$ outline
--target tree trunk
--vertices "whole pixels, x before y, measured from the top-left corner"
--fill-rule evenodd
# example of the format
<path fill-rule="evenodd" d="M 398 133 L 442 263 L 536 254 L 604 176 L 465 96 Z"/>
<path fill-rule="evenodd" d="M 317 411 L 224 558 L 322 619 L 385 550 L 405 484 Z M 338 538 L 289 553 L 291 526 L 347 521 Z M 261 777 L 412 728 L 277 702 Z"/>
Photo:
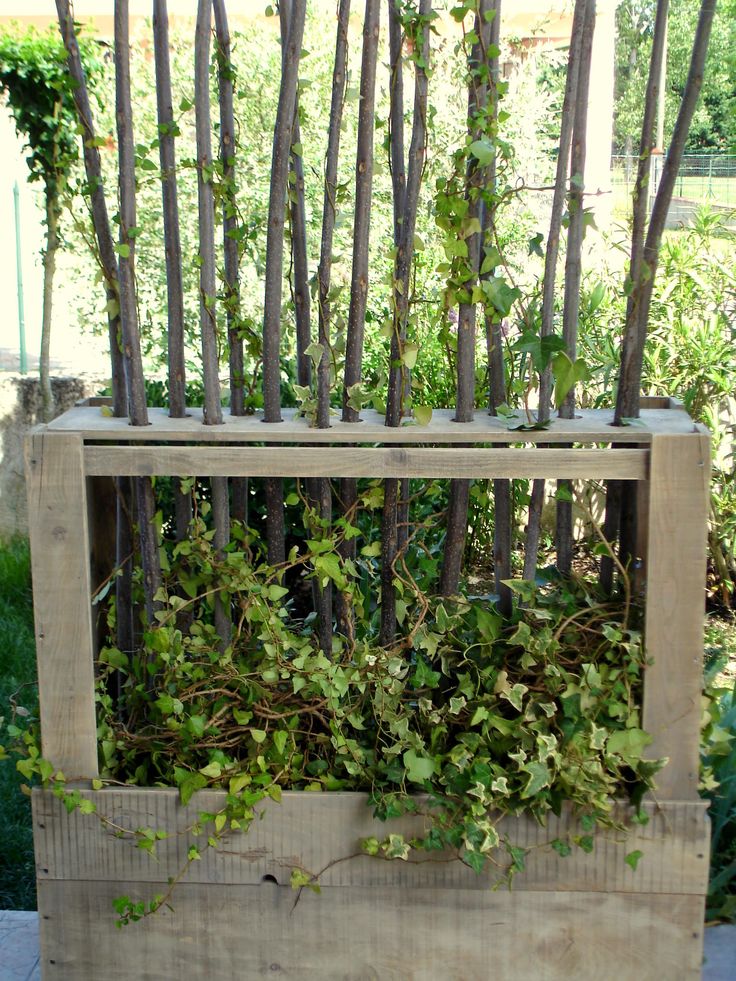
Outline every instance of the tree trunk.
<path fill-rule="evenodd" d="M 342 420 L 346 422 L 359 422 L 359 410 L 348 405 L 351 387 L 360 382 L 362 375 L 362 362 L 365 316 L 367 306 L 370 222 L 372 195 L 376 65 L 380 23 L 380 0 L 366 0 L 363 40 L 357 146 L 352 274 L 346 348 Z"/>
<path fill-rule="evenodd" d="M 586 0 L 576 0 L 568 58 L 566 82 L 561 115 L 560 134 L 555 180 L 545 258 L 540 337 L 549 337 L 554 333 L 555 287 L 562 219 L 566 196 L 569 154 L 576 99 L 581 42 Z M 524 579 L 533 580 L 536 574 L 541 528 L 541 521 L 545 495 L 545 480 L 541 478 L 533 481 L 529 509 L 529 515 L 525 541 Z M 546 367 L 540 377 L 538 420 L 543 423 L 549 420 L 552 385 L 550 368 Z"/>
<path fill-rule="evenodd" d="M 113 397 L 113 414 L 117 417 L 127 416 L 126 384 L 122 345 L 122 333 L 117 262 L 104 192 L 99 151 L 95 141 L 96 136 L 84 71 L 82 65 L 69 0 L 55 0 L 61 36 L 67 52 L 68 69 L 74 84 L 73 96 L 82 133 L 83 154 L 93 225 L 107 297 L 108 328 L 111 362 L 111 385 Z"/>
<path fill-rule="evenodd" d="M 281 422 L 280 367 L 280 328 L 282 297 L 283 265 L 284 212 L 287 195 L 291 139 L 297 96 L 298 73 L 305 17 L 305 0 L 294 0 L 282 62 L 282 72 L 273 144 L 267 237 L 263 335 L 264 421 L 268 423 Z"/>
<path fill-rule="evenodd" d="M 172 104 L 169 47 L 167 0 L 154 0 L 153 18 L 154 52 L 156 75 L 157 116 L 159 132 L 159 155 L 161 171 L 162 204 L 166 269 L 169 413 L 172 418 L 183 418 L 186 414 L 186 388 L 184 342 L 184 325 L 181 246 L 178 202 L 173 108 Z M 183 541 L 188 535 L 192 514 L 191 495 L 174 486 L 176 541 Z"/>
<path fill-rule="evenodd" d="M 457 391 L 455 421 L 459 423 L 472 421 L 474 416 L 475 378 L 476 307 L 472 300 L 472 291 L 477 282 L 480 265 L 481 234 L 476 232 L 465 239 L 468 251 L 467 276 L 462 286 L 469 298 L 459 304 L 457 347 Z M 470 480 L 451 480 L 446 539 L 440 581 L 440 591 L 443 596 L 457 593 L 465 548 Z M 490 40 L 490 26 L 486 16 L 491 8 L 491 0 L 480 0 L 474 26 L 475 41 L 469 60 L 468 120 L 470 140 L 478 137 L 476 114 L 487 100 L 487 83 L 483 67 Z M 469 203 L 467 220 L 480 219 L 479 192 L 483 171 L 476 159 L 471 157 L 468 162 L 466 173 L 466 196 Z"/>
<path fill-rule="evenodd" d="M 644 350 L 648 329 L 649 311 L 663 231 L 690 126 L 702 85 L 704 68 L 716 4 L 714 0 L 702 0 L 683 97 L 663 169 L 639 263 L 635 269 L 632 236 L 631 292 L 627 306 L 627 318 L 621 357 L 619 385 L 614 424 L 623 425 L 627 417 L 638 417 Z M 619 522 L 621 526 L 620 558 L 626 563 L 634 554 L 637 534 L 634 492 L 625 485 L 620 488 L 621 518 L 617 521 L 613 501 L 606 524 L 610 535 L 616 532 Z M 642 129 L 642 156 L 647 139 L 653 139 L 653 121 L 649 135 Z M 649 73 L 656 71 L 657 81 L 661 66 L 654 60 L 654 51 Z M 603 586 L 609 586 L 611 577 L 606 569 L 602 569 Z M 651 96 L 655 102 L 656 88 L 652 85 Z M 666 35 L 666 20 L 661 27 L 661 33 Z"/>
<path fill-rule="evenodd" d="M 240 331 L 241 326 L 239 267 L 239 248 L 237 239 L 236 174 L 235 170 L 236 138 L 234 111 L 234 70 L 231 57 L 231 41 L 224 0 L 213 0 L 216 32 L 220 121 L 220 157 L 224 190 L 223 201 L 224 306 L 226 310 L 229 357 L 230 415 L 241 416 L 245 414 L 244 397 L 245 376 L 243 342 Z M 245 524 L 248 517 L 248 477 L 231 478 L 232 517 Z"/>
<path fill-rule="evenodd" d="M 52 320 L 53 285 L 56 264 L 56 253 L 59 242 L 58 233 L 59 211 L 57 190 L 48 182 L 45 189 L 46 213 L 46 246 L 43 258 L 43 300 L 41 346 L 39 365 L 39 378 L 41 398 L 41 414 L 43 422 L 50 423 L 54 413 L 54 402 L 50 378 L 50 344 Z"/>
<path fill-rule="evenodd" d="M 209 71 L 212 0 L 199 0 L 195 36 L 195 115 L 197 154 L 200 283 L 200 322 L 204 383 L 204 425 L 221 425 L 223 421 L 220 394 L 219 367 L 215 300 L 216 296 L 216 274 L 214 232 L 214 198 L 212 182 L 212 164 Z M 218 559 L 223 559 L 223 551 L 230 539 L 230 523 L 228 482 L 226 477 L 211 477 L 213 525 L 215 530 L 214 545 Z M 223 652 L 229 644 L 232 630 L 229 600 L 217 594 L 215 598 L 215 626 Z"/>
<path fill-rule="evenodd" d="M 283 43 L 282 72 L 273 144 L 267 237 L 263 334 L 263 367 L 264 423 L 281 423 L 280 333 L 283 275 L 283 244 L 285 208 L 287 197 L 290 151 L 297 96 L 298 73 L 305 17 L 305 0 L 294 0 L 290 19 L 288 36 Z M 265 482 L 267 498 L 267 527 L 268 557 L 271 565 L 285 562 L 285 539 L 283 482 L 277 478 L 268 478 Z"/>
<path fill-rule="evenodd" d="M 336 217 L 337 173 L 346 82 L 347 47 L 350 7 L 350 0 L 340 0 L 337 16 L 337 28 L 327 149 L 325 166 L 322 230 L 318 274 L 319 341 L 322 351 L 317 370 L 317 413 L 316 424 L 318 428 L 330 428 L 331 333 L 330 328 L 331 311 L 330 292 L 333 241 Z M 330 585 L 324 588 L 317 584 L 320 593 L 317 604 L 320 622 L 320 645 L 328 655 L 332 648 L 332 619 L 333 591 Z M 330 522 L 332 514 L 332 493 L 329 478 L 316 480 L 318 512 L 323 521 Z"/>
<path fill-rule="evenodd" d="M 129 234 L 136 225 L 136 196 L 135 159 L 130 88 L 129 36 L 128 0 L 115 0 L 115 27 L 116 115 L 119 156 L 120 241 L 119 250 L 120 302 L 130 421 L 135 426 L 148 426 L 148 418 L 138 325 L 135 274 L 135 235 Z M 150 478 L 138 478 L 135 482 L 139 541 L 143 571 L 146 612 L 149 624 L 155 623 L 154 613 L 159 605 L 155 597 L 160 585 L 161 575 L 157 536 L 154 520 L 156 509 L 153 487 Z"/>
<path fill-rule="evenodd" d="M 342 421 L 356 423 L 360 421 L 359 410 L 350 405 L 351 389 L 361 381 L 365 316 L 367 304 L 370 224 L 372 196 L 374 127 L 375 121 L 375 87 L 377 56 L 380 27 L 380 0 L 366 0 L 363 37 L 357 143 L 353 241 L 353 257 L 343 385 Z M 354 515 L 357 504 L 357 480 L 345 477 L 340 484 L 340 497 L 343 515 Z M 347 637 L 352 635 L 352 610 L 347 608 L 343 593 L 337 595 L 338 624 Z M 342 558 L 353 561 L 356 553 L 355 539 L 341 543 L 340 550 Z"/>
<path fill-rule="evenodd" d="M 569 219 L 563 309 L 563 338 L 567 355 L 573 363 L 577 356 L 577 338 L 580 296 L 582 243 L 584 232 L 584 180 L 588 100 L 592 47 L 596 15 L 596 0 L 588 0 L 585 11 L 580 50 L 580 57 L 573 124 L 568 203 Z M 557 567 L 563 575 L 571 574 L 573 545 L 573 517 L 570 481 L 560 480 L 557 486 L 566 491 L 565 498 L 557 500 Z M 573 384 L 560 408 L 560 418 L 573 419 L 575 414 L 575 388 Z"/>
<path fill-rule="evenodd" d="M 429 56 L 429 25 L 432 7 L 431 0 L 420 0 L 418 18 L 421 35 L 420 61 L 415 61 L 415 89 L 412 134 L 409 155 L 408 176 L 405 184 L 395 176 L 399 155 L 403 165 L 403 111 L 400 122 L 402 133 L 397 133 L 398 120 L 394 121 L 392 111 L 392 159 L 394 179 L 394 195 L 400 195 L 400 206 L 394 201 L 394 233 L 397 237 L 393 274 L 393 329 L 391 341 L 391 360 L 385 426 L 398 427 L 402 417 L 406 367 L 402 361 L 403 349 L 406 342 L 411 271 L 419 196 L 427 149 L 427 109 Z M 388 479 L 384 483 L 384 505 L 382 525 L 382 572 L 380 644 L 387 645 L 393 640 L 396 628 L 396 595 L 394 585 L 394 567 L 399 551 L 399 512 L 404 511 L 404 525 L 408 518 L 408 508 L 400 509 L 400 497 L 408 501 L 408 481 Z M 395 98 L 403 103 L 403 82 L 399 62 L 392 64 L 393 81 L 392 90 Z"/>
<path fill-rule="evenodd" d="M 331 369 L 330 342 L 330 322 L 331 318 L 330 291 L 333 241 L 336 215 L 337 171 L 338 166 L 341 128 L 346 84 L 347 44 L 350 9 L 350 0 L 340 0 L 337 18 L 337 32 L 326 160 L 320 257 L 318 273 L 319 321 L 319 342 L 323 349 L 317 372 L 317 427 L 330 428 L 330 375 Z"/>

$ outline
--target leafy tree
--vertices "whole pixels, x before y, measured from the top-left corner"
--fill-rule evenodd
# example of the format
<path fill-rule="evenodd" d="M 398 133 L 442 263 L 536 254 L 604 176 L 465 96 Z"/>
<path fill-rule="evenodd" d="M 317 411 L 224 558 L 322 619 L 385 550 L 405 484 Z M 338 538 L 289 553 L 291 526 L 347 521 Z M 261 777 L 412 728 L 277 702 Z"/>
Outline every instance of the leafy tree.
<path fill-rule="evenodd" d="M 736 152 L 736 0 L 722 0 L 716 10 L 701 98 L 690 131 L 686 152 Z M 614 142 L 618 153 L 633 154 L 640 131 L 656 4 L 653 0 L 624 0 L 617 10 L 616 83 L 616 108 Z M 665 146 L 669 142 L 684 89 L 699 6 L 683 0 L 672 0 L 670 5 L 665 103 Z"/>
<path fill-rule="evenodd" d="M 70 80 L 65 67 L 65 51 L 56 32 L 40 33 L 32 28 L 22 33 L 15 29 L 0 32 L 0 88 L 13 115 L 17 132 L 24 139 L 29 152 L 26 159 L 30 172 L 30 180 L 43 182 L 45 203 L 46 245 L 43 258 L 44 271 L 43 308 L 40 372 L 43 417 L 47 421 L 52 415 L 53 403 L 49 374 L 49 355 L 53 284 L 63 195 L 77 156 L 77 125 Z"/>

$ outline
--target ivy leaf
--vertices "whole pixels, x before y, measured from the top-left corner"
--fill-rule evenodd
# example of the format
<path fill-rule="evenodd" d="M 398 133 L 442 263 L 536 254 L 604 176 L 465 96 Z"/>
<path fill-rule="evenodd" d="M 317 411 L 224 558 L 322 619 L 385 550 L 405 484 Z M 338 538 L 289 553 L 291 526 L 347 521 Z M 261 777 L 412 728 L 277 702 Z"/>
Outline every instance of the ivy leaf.
<path fill-rule="evenodd" d="M 536 796 L 543 788 L 549 786 L 550 782 L 550 774 L 546 764 L 536 761 L 524 765 L 521 769 L 525 772 L 529 774 L 529 779 L 521 794 L 521 798 L 528 798 Z"/>
<path fill-rule="evenodd" d="M 182 805 L 185 806 L 189 803 L 194 792 L 201 789 L 207 785 L 207 778 L 200 773 L 194 773 L 183 780 L 179 787 L 180 797 Z"/>
<path fill-rule="evenodd" d="M 630 866 L 632 870 L 636 871 L 638 864 L 640 860 L 643 856 L 643 852 L 637 849 L 629 853 L 625 856 L 625 860 L 626 864 Z"/>
<path fill-rule="evenodd" d="M 485 855 L 479 852 L 467 850 L 463 852 L 462 859 L 465 864 L 466 864 L 478 874 L 482 872 L 487 860 Z"/>
<path fill-rule="evenodd" d="M 541 246 L 543 241 L 543 237 L 542 233 L 538 233 L 529 239 L 528 244 L 528 254 L 530 255 L 534 254 L 541 257 L 544 257 L 544 252 Z"/>
<path fill-rule="evenodd" d="M 579 358 L 573 363 L 564 351 L 559 351 L 553 360 L 551 366 L 552 372 L 555 379 L 555 408 L 560 408 L 569 392 L 577 382 L 588 380 L 591 376 L 584 358 Z"/>
<path fill-rule="evenodd" d="M 496 152 L 494 144 L 488 140 L 477 140 L 470 145 L 469 150 L 483 168 L 489 165 L 494 161 Z"/>
<path fill-rule="evenodd" d="M 198 771 L 207 778 L 219 778 L 222 772 L 221 763 L 214 761 Z"/>
<path fill-rule="evenodd" d="M 652 739 L 650 735 L 638 728 L 634 727 L 612 733 L 607 740 L 606 749 L 607 753 L 620 756 L 628 763 L 636 764 L 641 758 L 645 748 L 651 743 Z"/>
<path fill-rule="evenodd" d="M 433 411 L 430 406 L 416 405 L 413 410 L 415 419 L 420 426 L 426 426 L 431 422 Z"/>
<path fill-rule="evenodd" d="M 412 683 L 415 688 L 436 688 L 441 678 L 441 674 L 431 669 L 423 657 L 418 657 L 414 674 L 412 678 Z"/>
<path fill-rule="evenodd" d="M 407 772 L 407 776 L 410 781 L 422 784 L 433 776 L 435 768 L 435 764 L 434 759 L 427 757 L 417 755 L 415 751 L 410 749 L 403 754 L 403 762 Z"/>
<path fill-rule="evenodd" d="M 419 350 L 419 346 L 415 343 L 409 342 L 403 345 L 401 360 L 406 367 L 410 369 L 414 368 L 416 364 Z"/>

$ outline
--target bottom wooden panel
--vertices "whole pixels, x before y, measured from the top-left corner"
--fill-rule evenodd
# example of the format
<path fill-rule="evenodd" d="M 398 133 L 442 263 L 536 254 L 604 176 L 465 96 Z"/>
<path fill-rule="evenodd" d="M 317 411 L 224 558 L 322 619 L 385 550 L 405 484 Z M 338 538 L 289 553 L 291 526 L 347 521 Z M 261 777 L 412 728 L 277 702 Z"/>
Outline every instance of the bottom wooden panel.
<path fill-rule="evenodd" d="M 168 892 L 168 882 L 184 872 L 192 834 L 186 833 L 201 810 L 215 812 L 225 803 L 222 792 L 202 792 L 183 809 L 174 790 L 113 789 L 81 792 L 96 805 L 97 815 L 69 814 L 52 792 L 34 791 L 33 805 L 43 981 L 127 981 L 180 979 L 247 979 L 275 975 L 311 981 L 334 979 L 396 981 L 558 981 L 675 981 L 698 978 L 702 953 L 704 896 L 707 882 L 708 821 L 702 801 L 648 803 L 648 824 L 596 835 L 595 849 L 560 858 L 548 841 L 574 836 L 581 830 L 571 812 L 550 819 L 544 828 L 525 818 L 505 818 L 500 828 L 527 851 L 527 868 L 514 879 L 514 891 L 491 889 L 491 878 L 477 875 L 451 856 L 433 852 L 420 861 L 385 861 L 360 854 L 360 837 L 398 832 L 417 834 L 423 819 L 414 816 L 384 825 L 372 818 L 365 794 L 285 793 L 281 804 L 267 803 L 247 834 L 233 832 L 191 864 L 171 895 L 171 904 L 139 922 L 118 929 L 112 901 L 124 895 L 137 903 Z M 136 846 L 134 837 L 119 828 L 166 828 L 173 834 L 160 844 L 155 860 Z M 318 873 L 322 893 L 292 890 L 288 882 L 293 868 Z M 636 870 L 625 859 L 633 850 L 640 854 Z"/>
<path fill-rule="evenodd" d="M 703 902 L 692 896 L 572 892 L 522 893 L 469 890 L 327 887 L 319 895 L 303 892 L 298 899 L 292 889 L 268 882 L 248 886 L 181 884 L 177 890 L 174 910 L 164 910 L 142 922 L 117 930 L 108 912 L 113 897 L 136 888 L 135 883 L 45 881 L 39 890 L 43 978 L 70 981 L 158 981 L 165 979 L 245 979 L 267 977 L 352 981 L 479 981 L 486 978 L 496 981 L 656 981 L 700 978 Z"/>

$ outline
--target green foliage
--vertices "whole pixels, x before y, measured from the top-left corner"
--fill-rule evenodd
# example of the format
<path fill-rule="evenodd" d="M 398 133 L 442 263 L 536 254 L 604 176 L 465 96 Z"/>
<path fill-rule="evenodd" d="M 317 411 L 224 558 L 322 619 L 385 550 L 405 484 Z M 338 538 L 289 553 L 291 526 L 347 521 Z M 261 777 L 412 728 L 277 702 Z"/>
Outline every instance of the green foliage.
<path fill-rule="evenodd" d="M 375 609 L 376 550 L 381 498 L 378 482 L 363 483 L 357 528 L 338 521 L 337 539 L 326 537 L 316 515 L 311 515 L 312 536 L 292 547 L 286 567 L 268 567 L 252 532 L 238 526 L 222 560 L 213 549 L 208 502 L 198 499 L 191 541 L 164 544 L 166 578 L 158 597 L 161 607 L 135 655 L 104 645 L 98 660 L 98 706 L 102 780 L 144 785 L 174 785 L 186 805 L 199 789 L 217 787 L 227 791 L 222 811 L 197 816 L 188 863 L 198 860 L 202 847 L 217 847 L 221 833 L 236 828 L 247 829 L 259 800 L 280 798 L 281 789 L 369 791 L 375 814 L 383 820 L 417 809 L 416 792 L 428 793 L 426 835 L 408 841 L 394 834 L 364 843 L 365 851 L 405 860 L 413 851 L 444 849 L 478 871 L 506 880 L 523 869 L 525 853 L 496 828 L 502 814 L 530 813 L 541 821 L 568 801 L 584 817 L 586 833 L 556 845 L 592 849 L 595 829 L 612 824 L 612 799 L 626 796 L 637 806 L 661 763 L 643 759 L 649 739 L 640 727 L 639 701 L 644 658 L 639 635 L 615 607 L 603 604 L 590 586 L 559 581 L 510 583 L 521 604 L 507 622 L 484 600 L 428 600 L 427 585 L 436 575 L 436 532 L 429 518 L 396 576 L 401 637 L 389 647 L 377 646 L 379 612 Z M 312 614 L 305 616 L 293 586 L 294 576 L 353 593 L 357 628 L 350 642 L 336 634 L 330 653 L 318 649 Z M 35 774 L 52 787 L 68 809 L 94 814 L 95 806 L 40 757 L 33 732 L 14 731 L 25 747 L 18 767 L 28 779 Z M 214 628 L 214 596 L 227 597 L 235 610 L 236 631 L 223 655 Z M 98 814 L 114 833 L 128 836 L 152 855 L 166 829 L 120 829 Z M 121 922 L 131 922 L 156 910 L 170 895 L 142 904 L 125 896 L 118 901 Z M 360 534 L 363 545 L 354 564 L 341 558 L 335 548 L 339 537 Z M 303 878 L 296 875 L 296 887 L 316 884 Z M 120 686 L 120 702 L 109 693 Z M 114 602 L 108 620 L 114 628 Z"/>
<path fill-rule="evenodd" d="M 670 396 L 682 401 L 693 419 L 707 426 L 713 437 L 713 461 L 709 539 L 709 587 L 713 596 L 728 607 L 736 580 L 736 483 L 733 454 L 733 393 L 736 388 L 736 350 L 733 343 L 734 296 L 736 292 L 736 235 L 727 229 L 724 216 L 704 208 L 697 213 L 691 228 L 666 233 L 662 244 L 651 309 L 648 340 L 644 356 L 642 391 L 648 394 Z M 581 392 L 583 406 L 610 407 L 614 402 L 618 368 L 618 340 L 610 325 L 623 323 L 625 303 L 624 270 L 616 257 L 621 247 L 614 238 L 609 249 L 610 258 L 602 261 L 584 284 L 581 302 L 579 349 L 591 375 Z"/>
<path fill-rule="evenodd" d="M 30 172 L 30 179 L 43 181 L 47 194 L 58 195 L 64 188 L 72 166 L 78 158 L 78 126 L 71 82 L 66 66 L 66 53 L 57 29 L 41 33 L 32 28 L 22 32 L 15 28 L 5 28 L 0 33 L 0 88 L 13 115 L 17 131 L 24 139 L 29 152 L 26 159 Z M 86 41 L 80 51 L 87 71 L 93 74 L 101 68 L 91 44 Z"/>
<path fill-rule="evenodd" d="M 706 649 L 708 660 L 706 672 L 706 706 L 701 744 L 701 757 L 703 793 L 710 800 L 711 836 L 711 872 L 707 902 L 706 917 L 711 920 L 736 920 L 736 683 L 732 673 L 730 677 L 719 674 L 728 661 L 728 646 L 724 652 L 711 628 L 711 637 L 717 644 Z"/>
<path fill-rule="evenodd" d="M 0 542 L 0 701 L 0 732 L 4 725 L 25 728 L 36 714 L 37 702 L 35 679 L 35 651 L 30 576 L 30 560 L 27 542 L 17 539 L 9 542 Z M 35 879 L 30 802 L 21 791 L 21 779 L 15 768 L 15 761 L 0 748 L 0 842 L 0 909 L 36 909 Z"/>
<path fill-rule="evenodd" d="M 686 152 L 736 152 L 736 62 L 733 25 L 736 21 L 736 7 L 733 0 L 722 0 L 716 9 L 701 97 L 689 135 Z M 656 0 L 625 0 L 616 9 L 616 99 L 614 144 L 618 153 L 638 153 L 645 92 L 651 49 Z M 685 83 L 699 6 L 686 0 L 671 0 L 668 39 L 665 120 L 665 147 L 672 131 Z"/>

